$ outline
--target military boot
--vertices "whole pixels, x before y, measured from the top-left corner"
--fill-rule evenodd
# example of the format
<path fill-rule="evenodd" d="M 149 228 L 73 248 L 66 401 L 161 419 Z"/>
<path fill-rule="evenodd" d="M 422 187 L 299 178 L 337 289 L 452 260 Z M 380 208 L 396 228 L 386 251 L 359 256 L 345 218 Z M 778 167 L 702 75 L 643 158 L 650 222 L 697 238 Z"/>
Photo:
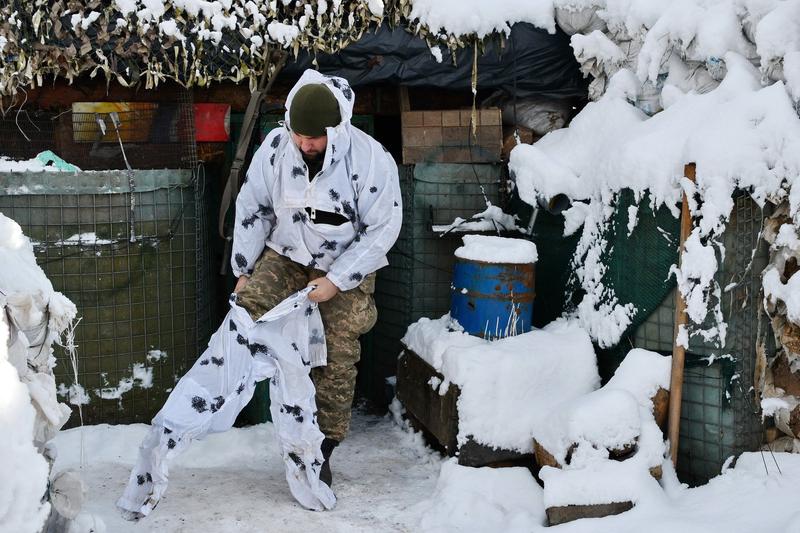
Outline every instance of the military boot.
<path fill-rule="evenodd" d="M 330 466 L 330 458 L 334 449 L 340 442 L 326 437 L 321 444 L 321 449 L 324 460 L 320 470 L 319 479 L 325 483 L 330 487 L 332 486 L 332 472 Z"/>

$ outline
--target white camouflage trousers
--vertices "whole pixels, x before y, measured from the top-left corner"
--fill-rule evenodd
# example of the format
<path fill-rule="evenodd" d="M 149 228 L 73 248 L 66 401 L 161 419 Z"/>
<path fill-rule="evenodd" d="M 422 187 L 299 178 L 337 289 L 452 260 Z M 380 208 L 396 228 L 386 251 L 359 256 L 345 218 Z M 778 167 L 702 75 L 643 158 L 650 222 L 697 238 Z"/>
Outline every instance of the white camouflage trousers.
<path fill-rule="evenodd" d="M 148 515 L 156 506 L 167 488 L 169 462 L 195 439 L 200 439 L 209 433 L 226 431 L 232 426 L 238 414 L 249 402 L 259 381 L 269 379 L 271 411 L 291 493 L 303 507 L 314 510 L 332 509 L 337 501 L 330 488 L 318 478 L 323 459 L 320 449 L 323 436 L 316 422 L 315 390 L 309 374 L 312 361 L 324 363 L 326 347 L 322 322 L 316 305 L 308 300 L 307 295 L 311 289 L 307 288 L 288 298 L 254 322 L 246 310 L 236 305 L 236 295 L 231 295 L 231 309 L 220 327 L 212 337 L 206 350 L 176 386 L 163 407 L 153 419 L 151 429 L 140 447 L 138 460 L 130 475 L 129 483 L 116 504 L 126 519 L 135 520 Z"/>

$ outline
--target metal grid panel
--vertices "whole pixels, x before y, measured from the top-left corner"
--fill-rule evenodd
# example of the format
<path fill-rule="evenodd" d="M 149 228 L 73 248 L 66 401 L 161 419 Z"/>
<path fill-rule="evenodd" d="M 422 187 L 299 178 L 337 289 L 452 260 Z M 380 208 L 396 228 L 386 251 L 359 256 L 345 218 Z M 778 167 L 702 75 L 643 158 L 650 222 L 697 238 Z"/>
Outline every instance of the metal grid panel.
<path fill-rule="evenodd" d="M 686 368 L 684 374 L 684 388 L 682 400 L 682 415 L 678 465 L 682 480 L 694 483 L 701 483 L 719 474 L 721 466 L 735 443 L 735 435 L 733 429 L 733 411 L 727 407 L 725 375 L 722 365 L 714 364 L 710 366 L 694 366 Z"/>
<path fill-rule="evenodd" d="M 422 317 L 437 318 L 450 310 L 452 271 L 455 261 L 454 252 L 462 243 L 461 234 L 453 232 L 441 238 L 431 230 L 431 225 L 447 225 L 458 217 L 466 218 L 485 209 L 486 205 L 482 186 L 487 198 L 495 205 L 500 205 L 500 184 L 503 178 L 502 166 L 497 165 L 441 164 L 421 164 L 414 166 L 405 200 L 410 203 L 410 218 L 403 221 L 409 233 L 403 237 L 409 241 L 407 247 L 411 252 L 411 306 L 406 326 Z"/>
<path fill-rule="evenodd" d="M 466 218 L 485 209 L 485 200 L 481 188 L 482 183 L 489 200 L 496 205 L 501 205 L 500 185 L 503 181 L 503 169 L 500 165 L 438 164 L 420 164 L 413 166 L 400 165 L 400 178 L 403 197 L 404 221 L 398 241 L 388 255 L 389 265 L 378 271 L 375 298 L 378 309 L 378 322 L 364 343 L 365 352 L 360 375 L 369 376 L 370 382 L 359 385 L 366 396 L 382 402 L 385 389 L 382 379 L 396 373 L 396 359 L 402 348 L 400 340 L 410 324 L 422 317 L 438 318 L 450 310 L 452 271 L 455 260 L 453 253 L 462 243 L 461 234 L 453 233 L 440 237 L 430 229 L 433 224 L 449 224 L 457 217 Z"/>
<path fill-rule="evenodd" d="M 69 110 L 58 112 L 32 111 L 23 110 L 18 112 L 12 111 L 0 117 L 0 154 L 16 160 L 31 159 L 44 150 L 50 150 L 66 161 L 84 170 L 124 170 L 126 166 L 112 123 L 107 113 L 99 113 L 106 125 L 106 135 L 102 134 L 96 121 L 96 113 L 73 113 Z M 158 169 L 171 168 L 194 169 L 197 164 L 193 110 L 190 93 L 184 91 L 174 95 L 175 100 L 155 103 L 137 102 L 150 107 L 118 112 L 121 134 L 126 156 L 133 169 Z"/>
<path fill-rule="evenodd" d="M 131 93 L 125 100 L 145 103 L 126 108 L 112 103 L 121 120 L 120 128 L 125 154 L 134 170 L 136 243 L 129 243 L 131 198 L 127 174 L 116 172 L 76 173 L 63 180 L 64 175 L 8 174 L 0 175 L 0 186 L 6 186 L 6 195 L 0 198 L 0 210 L 17 221 L 34 242 L 37 259 L 55 287 L 76 303 L 81 320 L 74 333 L 78 349 L 78 382 L 90 393 L 91 403 L 83 408 L 85 423 L 147 422 L 161 406 L 171 388 L 206 343 L 210 332 L 208 238 L 204 173 L 198 165 L 191 92 L 177 86 L 160 88 L 157 102 L 152 102 L 154 92 Z M 99 114 L 108 128 L 105 137 L 97 126 L 95 113 L 49 112 L 23 109 L 0 116 L 0 153 L 13 159 L 30 159 L 46 149 L 84 170 L 121 170 L 127 168 L 108 112 Z M 101 400 L 95 392 L 132 378 L 135 363 L 151 369 L 153 386 L 145 389 L 137 383 L 119 399 Z M 56 381 L 70 387 L 74 380 L 68 357 L 57 348 Z M 71 236 L 93 232 L 101 241 L 63 243 Z M 163 349 L 168 355 L 159 361 L 147 361 L 147 352 L 153 349 Z M 21 189 L 37 181 L 36 195 Z M 168 168 L 185 170 L 141 170 Z"/>
<path fill-rule="evenodd" d="M 71 194 L 11 195 L 0 198 L 0 210 L 18 222 L 33 242 L 37 260 L 57 290 L 63 293 L 76 304 L 81 320 L 75 330 L 75 339 L 78 346 L 78 383 L 90 393 L 91 403 L 83 407 L 84 423 L 117 423 L 148 422 L 163 403 L 169 390 L 195 359 L 208 330 L 198 331 L 198 305 L 205 261 L 197 262 L 206 251 L 197 249 L 203 221 L 197 210 L 197 189 L 189 171 L 161 171 L 165 176 L 173 174 L 168 187 L 136 193 L 136 243 L 128 242 L 129 194 Z M 99 399 L 97 392 L 104 388 L 115 388 L 132 377 L 135 363 L 152 369 L 152 386 L 144 389 L 139 381 L 119 399 Z M 70 362 L 63 350 L 57 349 L 56 381 L 70 387 L 74 380 Z M 81 243 L 65 244 L 72 235 L 94 233 L 101 242 L 89 238 Z M 155 349 L 168 353 L 160 361 L 147 361 L 148 352 Z M 173 173 L 180 173 L 182 178 L 176 181 Z"/>
<path fill-rule="evenodd" d="M 722 287 L 735 284 L 723 297 L 723 315 L 729 326 L 725 347 L 720 349 L 696 336 L 691 339 L 684 378 L 678 472 L 685 481 L 701 483 L 718 474 L 723 463 L 730 455 L 757 448 L 763 437 L 763 430 L 753 391 L 757 341 L 760 275 L 768 260 L 767 245 L 759 240 L 759 232 L 764 214 L 751 198 L 743 195 L 737 197 L 729 226 L 723 237 L 726 254 L 716 278 Z M 660 306 L 636 331 L 633 338 L 635 346 L 671 354 L 674 316 L 674 290 Z M 734 359 L 722 359 L 709 366 L 703 358 L 716 357 L 729 353 Z"/>

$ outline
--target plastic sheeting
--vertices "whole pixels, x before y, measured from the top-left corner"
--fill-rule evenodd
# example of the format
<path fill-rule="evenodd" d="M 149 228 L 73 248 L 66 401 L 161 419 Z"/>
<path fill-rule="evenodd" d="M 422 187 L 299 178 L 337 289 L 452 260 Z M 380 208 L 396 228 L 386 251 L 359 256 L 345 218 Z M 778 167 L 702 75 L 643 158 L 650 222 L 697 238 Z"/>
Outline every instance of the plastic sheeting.
<path fill-rule="evenodd" d="M 392 29 L 384 24 L 337 54 L 318 54 L 317 59 L 319 70 L 324 73 L 344 77 L 354 86 L 380 83 L 470 90 L 474 49 L 469 47 L 458 50 L 454 66 L 450 51 L 444 46 L 439 47 L 442 60 L 438 62 L 425 40 L 400 28 Z M 484 53 L 478 58 L 478 87 L 482 89 L 502 89 L 519 97 L 540 96 L 555 98 L 586 97 L 588 81 L 582 77 L 569 42 L 569 37 L 560 30 L 552 35 L 525 22 L 514 25 L 503 46 L 498 37 L 486 44 Z M 313 68 L 313 56 L 302 52 L 296 61 L 287 64 L 283 71 L 288 75 L 299 76 L 307 68 Z"/>

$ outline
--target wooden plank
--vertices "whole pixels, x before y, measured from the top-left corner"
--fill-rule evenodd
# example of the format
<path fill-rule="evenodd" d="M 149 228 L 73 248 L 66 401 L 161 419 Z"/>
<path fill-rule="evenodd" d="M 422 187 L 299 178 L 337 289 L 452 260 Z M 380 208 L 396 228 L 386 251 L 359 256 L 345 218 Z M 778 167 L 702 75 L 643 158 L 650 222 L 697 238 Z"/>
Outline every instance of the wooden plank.
<path fill-rule="evenodd" d="M 472 117 L 472 113 L 471 110 L 466 109 L 468 110 L 460 110 L 460 125 L 463 126 L 471 126 Z"/>
<path fill-rule="evenodd" d="M 683 378 L 685 351 L 685 347 L 678 345 L 676 341 L 681 326 L 685 327 L 688 321 L 686 310 L 686 303 L 680 292 L 676 290 L 676 299 L 674 327 L 669 407 L 668 435 L 670 444 L 670 455 L 673 465 L 677 465 Z M 682 264 L 683 250 L 684 245 L 690 234 L 692 226 L 691 214 L 689 210 L 689 200 L 684 192 L 681 219 L 679 258 L 679 265 Z M 694 183 L 696 168 L 694 162 L 685 166 L 684 175 Z"/>
<path fill-rule="evenodd" d="M 469 438 L 466 443 L 459 448 L 458 464 L 463 466 L 478 467 L 482 467 L 486 466 L 497 467 L 523 466 L 528 467 L 532 466 L 535 462 L 533 453 L 524 454 L 516 451 L 501 449 L 481 444 Z"/>
<path fill-rule="evenodd" d="M 546 508 L 546 513 L 548 521 L 548 525 L 552 526 L 584 518 L 597 518 L 619 514 L 634 508 L 631 501 L 602 504 L 588 505 L 572 505 Z"/>
<path fill-rule="evenodd" d="M 407 127 L 402 129 L 403 145 L 409 147 L 440 147 L 443 145 L 442 140 L 442 135 L 443 129 L 440 127 Z"/>
<path fill-rule="evenodd" d="M 400 86 L 399 89 L 400 110 L 403 112 L 410 111 L 410 101 L 408 91 L 408 87 L 404 86 Z"/>
<path fill-rule="evenodd" d="M 465 146 L 448 146 L 443 148 L 443 153 L 442 162 L 449 163 L 468 163 L 473 161 L 470 148 Z"/>
<path fill-rule="evenodd" d="M 453 455 L 457 449 L 458 419 L 456 403 L 460 392 L 457 386 L 451 384 L 446 393 L 442 396 L 427 383 L 433 377 L 443 380 L 443 376 L 437 372 L 434 368 L 411 350 L 405 349 L 398 360 L 397 379 L 397 395 L 407 411 L 411 413 L 439 442 L 446 449 L 448 454 Z"/>
<path fill-rule="evenodd" d="M 402 131 L 403 147 L 410 147 L 431 146 L 426 138 L 426 129 L 422 127 L 404 127 Z"/>

